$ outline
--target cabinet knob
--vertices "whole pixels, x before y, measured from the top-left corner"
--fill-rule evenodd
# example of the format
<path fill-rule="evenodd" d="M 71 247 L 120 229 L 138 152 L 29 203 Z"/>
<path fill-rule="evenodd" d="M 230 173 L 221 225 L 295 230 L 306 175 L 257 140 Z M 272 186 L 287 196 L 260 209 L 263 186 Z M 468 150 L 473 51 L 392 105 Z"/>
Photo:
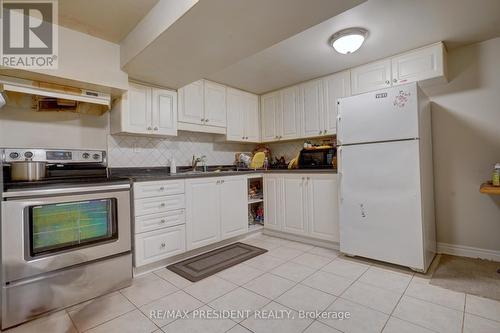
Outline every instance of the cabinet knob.
<path fill-rule="evenodd" d="M 158 127 L 154 127 L 154 130 L 157 131 L 158 129 Z"/>
<path fill-rule="evenodd" d="M 244 135 L 242 138 L 243 139 L 245 139 Z"/>
<path fill-rule="evenodd" d="M 319 134 L 322 134 L 323 131 L 321 130 L 320 129 Z"/>
<path fill-rule="evenodd" d="M 393 79 L 393 82 L 396 83 L 399 81 L 397 79 Z"/>
<path fill-rule="evenodd" d="M 162 186 L 158 189 L 161 191 L 165 190 L 164 189 L 164 187 Z"/>
<path fill-rule="evenodd" d="M 167 221 L 164 219 L 163 219 L 159 222 L 164 223 Z"/>
<path fill-rule="evenodd" d="M 152 127 L 150 126 L 146 128 L 148 129 L 146 130 L 152 130 Z"/>
<path fill-rule="evenodd" d="M 165 207 L 165 203 L 161 203 L 160 206 L 161 207 Z"/>
<path fill-rule="evenodd" d="M 249 138 L 250 137 L 246 137 L 247 141 Z"/>
<path fill-rule="evenodd" d="M 201 118 L 201 122 L 204 122 L 206 120 L 203 118 Z"/>
<path fill-rule="evenodd" d="M 167 247 L 165 246 L 167 245 L 163 242 L 164 243 L 161 243 L 160 247 L 163 248 Z"/>
<path fill-rule="evenodd" d="M 205 122 L 209 122 L 209 119 L 205 119 Z"/>
<path fill-rule="evenodd" d="M 389 79 L 388 81 L 387 79 L 385 82 L 386 85 L 389 85 L 390 83 Z"/>

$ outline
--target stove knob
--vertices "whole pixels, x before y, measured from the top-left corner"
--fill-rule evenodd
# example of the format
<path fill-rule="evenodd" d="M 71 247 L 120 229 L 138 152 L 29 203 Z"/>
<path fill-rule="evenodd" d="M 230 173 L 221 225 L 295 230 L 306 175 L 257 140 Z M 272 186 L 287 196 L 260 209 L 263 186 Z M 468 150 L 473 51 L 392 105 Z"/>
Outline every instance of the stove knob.
<path fill-rule="evenodd" d="M 93 154 L 93 158 L 94 160 L 98 160 L 100 157 L 100 155 L 98 154 Z"/>
<path fill-rule="evenodd" d="M 28 159 L 29 159 L 33 158 L 33 154 L 34 155 L 31 151 L 28 151 L 24 153 L 24 157 Z"/>
<path fill-rule="evenodd" d="M 90 154 L 86 152 L 82 154 L 82 156 L 84 159 L 88 159 L 90 156 Z"/>
<path fill-rule="evenodd" d="M 15 159 L 19 158 L 19 153 L 15 152 L 11 152 L 9 155 L 9 156 L 11 159 Z"/>

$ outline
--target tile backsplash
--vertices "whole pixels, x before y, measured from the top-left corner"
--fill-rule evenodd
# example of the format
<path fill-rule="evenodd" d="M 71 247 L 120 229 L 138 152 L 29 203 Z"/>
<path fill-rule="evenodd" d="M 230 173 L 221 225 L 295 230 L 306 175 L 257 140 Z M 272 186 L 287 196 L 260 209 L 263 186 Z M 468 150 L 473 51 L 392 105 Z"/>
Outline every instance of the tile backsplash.
<path fill-rule="evenodd" d="M 230 165 L 234 163 L 234 155 L 238 152 L 251 152 L 257 144 L 231 143 L 216 140 L 222 136 L 211 134 L 180 131 L 177 137 L 159 138 L 125 135 L 108 135 L 108 164 L 112 167 L 148 167 L 169 166 L 171 159 L 175 158 L 177 166 L 186 166 L 191 164 L 193 154 L 197 156 L 206 155 L 208 165 Z M 285 142 L 267 144 L 271 150 L 272 156 L 276 157 L 284 156 L 287 162 L 294 158 L 301 149 L 305 139 Z M 322 143 L 326 140 L 306 140 L 316 144 Z"/>
<path fill-rule="evenodd" d="M 244 152 L 251 151 L 255 148 L 254 144 L 229 143 L 225 142 L 217 142 L 217 135 L 204 133 L 184 132 L 179 132 L 178 137 L 160 138 L 155 138 L 138 136 L 122 135 L 108 135 L 108 164 L 112 167 L 146 167 L 169 166 L 172 158 L 174 156 L 177 166 L 186 166 L 191 164 L 193 154 L 196 156 L 206 155 L 208 165 L 225 165 L 234 163 L 234 156 L 236 152 Z"/>

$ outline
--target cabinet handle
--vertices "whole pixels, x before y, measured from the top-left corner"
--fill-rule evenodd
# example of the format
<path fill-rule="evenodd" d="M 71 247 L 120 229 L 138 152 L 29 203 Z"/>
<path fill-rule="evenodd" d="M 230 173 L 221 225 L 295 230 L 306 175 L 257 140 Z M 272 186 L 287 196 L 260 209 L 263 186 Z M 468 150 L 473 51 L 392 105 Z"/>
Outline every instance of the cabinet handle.
<path fill-rule="evenodd" d="M 244 135 L 242 138 L 243 139 L 245 139 Z"/>
<path fill-rule="evenodd" d="M 322 134 L 322 130 L 321 131 L 320 129 L 319 134 Z"/>
<path fill-rule="evenodd" d="M 201 122 L 204 122 L 206 120 L 203 118 L 201 118 Z"/>
<path fill-rule="evenodd" d="M 248 140 L 249 138 L 247 135 L 246 139 Z"/>
<path fill-rule="evenodd" d="M 390 83 L 389 79 L 388 81 L 387 79 L 385 82 L 386 85 L 389 85 Z"/>
<path fill-rule="evenodd" d="M 164 243 L 161 243 L 160 247 L 163 248 L 167 247 L 165 246 L 167 245 L 163 242 Z"/>
<path fill-rule="evenodd" d="M 166 204 L 165 203 L 161 203 L 160 206 L 161 207 L 165 207 Z"/>
<path fill-rule="evenodd" d="M 209 119 L 205 119 L 205 122 L 209 122 Z"/>
<path fill-rule="evenodd" d="M 163 219 L 159 222 L 164 223 L 167 221 L 164 219 Z"/>
<path fill-rule="evenodd" d="M 164 187 L 162 185 L 159 189 L 160 191 L 164 191 Z"/>
<path fill-rule="evenodd" d="M 280 136 L 275 136 L 276 139 L 280 138 L 278 137 Z"/>
<path fill-rule="evenodd" d="M 148 129 L 146 130 L 152 130 L 152 127 L 150 126 L 146 128 Z"/>
<path fill-rule="evenodd" d="M 397 79 L 393 79 L 393 82 L 396 83 L 399 81 Z"/>
<path fill-rule="evenodd" d="M 157 131 L 158 129 L 158 127 L 154 127 L 154 130 Z"/>

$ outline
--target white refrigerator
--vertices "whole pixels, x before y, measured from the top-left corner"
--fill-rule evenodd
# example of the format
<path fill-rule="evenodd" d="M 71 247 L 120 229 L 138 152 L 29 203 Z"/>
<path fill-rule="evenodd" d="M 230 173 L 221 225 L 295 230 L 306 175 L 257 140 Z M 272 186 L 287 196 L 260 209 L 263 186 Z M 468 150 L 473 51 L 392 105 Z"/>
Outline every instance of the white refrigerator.
<path fill-rule="evenodd" d="M 434 209 L 431 119 L 430 103 L 417 84 L 413 83 L 350 97 L 339 99 L 337 126 L 339 193 L 340 249 L 345 254 L 365 257 L 408 267 L 417 271 L 426 272 L 434 257 L 436 248 Z"/>

